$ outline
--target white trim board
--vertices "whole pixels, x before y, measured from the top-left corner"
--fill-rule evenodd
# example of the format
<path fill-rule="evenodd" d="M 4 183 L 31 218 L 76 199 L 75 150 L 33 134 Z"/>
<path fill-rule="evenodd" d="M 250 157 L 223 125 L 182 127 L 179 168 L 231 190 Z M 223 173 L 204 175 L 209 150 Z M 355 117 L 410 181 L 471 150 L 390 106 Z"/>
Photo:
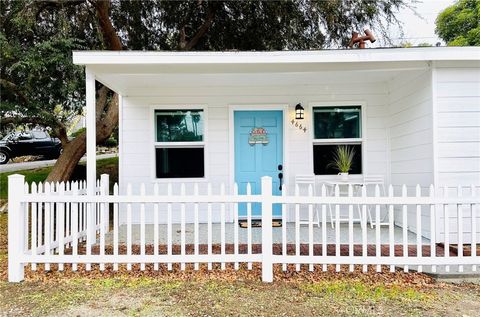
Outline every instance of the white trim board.
<path fill-rule="evenodd" d="M 147 51 L 73 51 L 73 62 L 78 65 L 123 64 L 211 64 L 280 64 L 292 63 L 296 64 L 311 63 L 349 63 L 368 62 L 425 61 L 433 60 L 456 61 L 467 60 L 480 61 L 480 47 L 428 47 L 424 48 L 400 48 L 378 49 L 357 49 L 293 51 L 244 52 L 169 52 Z"/>

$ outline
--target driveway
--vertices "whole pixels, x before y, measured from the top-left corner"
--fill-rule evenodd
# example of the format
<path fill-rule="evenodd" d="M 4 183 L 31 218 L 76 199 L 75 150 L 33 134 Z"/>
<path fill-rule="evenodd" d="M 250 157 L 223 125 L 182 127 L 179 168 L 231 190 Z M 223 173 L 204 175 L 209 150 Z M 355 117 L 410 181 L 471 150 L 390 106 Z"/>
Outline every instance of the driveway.
<path fill-rule="evenodd" d="M 0 173 L 7 172 L 11 172 L 16 171 L 33 169 L 46 167 L 55 165 L 56 159 L 52 160 L 46 160 L 26 162 L 13 163 L 9 163 L 5 165 L 0 165 Z M 119 154 L 115 153 L 110 153 L 108 154 L 103 154 L 97 155 L 97 160 L 115 157 Z M 80 161 L 86 161 L 85 155 Z"/>

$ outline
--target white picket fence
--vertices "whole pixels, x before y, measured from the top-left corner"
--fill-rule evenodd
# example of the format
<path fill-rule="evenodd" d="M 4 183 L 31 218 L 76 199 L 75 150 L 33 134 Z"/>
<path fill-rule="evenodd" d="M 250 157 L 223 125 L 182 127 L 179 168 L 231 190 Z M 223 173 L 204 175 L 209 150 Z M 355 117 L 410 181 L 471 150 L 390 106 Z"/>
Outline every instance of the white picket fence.
<path fill-rule="evenodd" d="M 273 265 L 281 265 L 284 271 L 289 264 L 295 264 L 295 270 L 300 270 L 303 263 L 311 272 L 316 266 L 327 271 L 327 265 L 335 265 L 337 272 L 346 264 L 351 272 L 358 265 L 365 271 L 373 264 L 379 272 L 383 265 L 393 271 L 399 266 L 407 272 L 412 269 L 449 272 L 451 266 L 474 273 L 480 264 L 480 256 L 477 250 L 480 216 L 480 196 L 475 194 L 476 189 L 472 186 L 470 195 L 441 195 L 430 186 L 428 195 L 422 196 L 418 186 L 414 196 L 408 196 L 405 185 L 400 196 L 395 196 L 391 185 L 386 195 L 382 196 L 378 187 L 373 195 L 367 195 L 366 187 L 355 197 L 352 188 L 348 188 L 348 196 L 342 197 L 337 187 L 331 197 L 323 186 L 320 193 L 313 193 L 311 186 L 305 195 L 301 195 L 298 186 L 292 195 L 287 194 L 285 187 L 282 196 L 272 196 L 272 179 L 263 176 L 260 195 L 253 195 L 249 185 L 245 195 L 239 195 L 237 185 L 232 186 L 232 193 L 226 193 L 224 184 L 216 194 L 208 184 L 206 194 L 200 194 L 198 185 L 193 186 L 193 194 L 186 195 L 186 185 L 181 185 L 180 193 L 173 193 L 171 184 L 161 193 L 157 184 L 153 186 L 152 193 L 147 195 L 145 185 L 140 186 L 140 194 L 132 194 L 132 186 L 128 185 L 126 194 L 120 195 L 117 184 L 113 189 L 113 195 L 109 194 L 108 175 L 103 175 L 92 195 L 88 193 L 84 182 L 32 184 L 26 184 L 23 175 L 10 175 L 8 181 L 9 204 L 8 237 L 8 275 L 11 282 L 21 281 L 24 277 L 24 266 L 30 264 L 33 271 L 41 264 L 48 272 L 55 263 L 61 272 L 69 264 L 74 272 L 83 263 L 86 270 L 91 270 L 93 264 L 104 270 L 106 265 L 112 265 L 114 270 L 118 270 L 120 265 L 126 265 L 129 271 L 134 264 L 140 264 L 140 271 L 152 264 L 155 271 L 163 264 L 171 271 L 173 264 L 179 264 L 182 271 L 191 263 L 196 271 L 201 263 L 206 263 L 210 270 L 216 262 L 224 270 L 230 264 L 237 271 L 243 262 L 250 270 L 253 263 L 261 263 L 263 282 L 273 281 Z M 261 204 L 261 228 L 253 228 L 252 206 L 255 202 Z M 247 204 L 247 229 L 239 228 L 238 204 Z M 282 227 L 272 227 L 273 204 L 281 204 Z M 133 241 L 135 226 L 139 229 L 140 241 Z M 179 224 L 174 224 L 173 215 L 178 210 L 180 214 Z M 148 213 L 153 214 L 153 227 L 146 223 Z M 119 223 L 120 213 L 126 213 L 126 223 Z M 121 228 L 126 228 L 126 240 L 120 237 Z M 175 226 L 179 226 L 180 239 L 176 240 Z M 424 228 L 428 228 L 429 240 L 423 237 Z M 340 220 L 341 213 L 346 210 L 347 220 Z M 135 213 L 139 213 L 139 223 L 133 223 Z M 301 212 L 306 211 L 307 221 L 301 219 Z M 333 238 L 328 241 L 329 230 L 334 230 Z M 193 210 L 193 219 L 187 219 L 187 213 Z M 152 233 L 146 230 L 153 230 L 153 241 L 146 242 Z M 356 223 L 354 214 L 364 221 Z M 200 222 L 202 218 L 207 218 L 205 225 Z M 187 225 L 192 228 L 187 237 Z M 457 230 L 451 230 L 453 221 Z M 203 236 L 207 237 L 205 243 L 201 242 Z M 214 223 L 213 219 L 219 219 L 219 223 Z M 217 242 L 213 236 L 220 236 Z"/>

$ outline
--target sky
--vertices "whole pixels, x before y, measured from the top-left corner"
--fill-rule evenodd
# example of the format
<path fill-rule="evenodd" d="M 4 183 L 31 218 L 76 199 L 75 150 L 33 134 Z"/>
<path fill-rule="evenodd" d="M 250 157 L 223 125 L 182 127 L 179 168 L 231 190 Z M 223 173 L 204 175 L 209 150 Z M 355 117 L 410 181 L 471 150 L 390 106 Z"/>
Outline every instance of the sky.
<path fill-rule="evenodd" d="M 437 16 L 442 10 L 456 2 L 455 0 L 422 0 L 414 5 L 416 8 L 415 10 L 420 17 L 416 15 L 409 9 L 401 10 L 397 16 L 400 21 L 403 22 L 403 37 L 398 27 L 395 27 L 390 30 L 390 36 L 394 44 L 399 44 L 403 42 L 409 42 L 414 45 L 427 42 L 434 45 L 438 42 L 444 43 L 435 35 L 435 20 Z M 371 46 L 380 46 L 384 43 L 379 43 Z"/>
<path fill-rule="evenodd" d="M 423 19 L 418 17 L 410 10 L 404 10 L 400 13 L 399 18 L 404 24 L 403 28 L 405 33 L 406 41 L 416 44 L 426 42 L 430 43 L 434 45 L 437 42 L 441 41 L 434 32 L 435 28 L 435 20 L 437 16 L 441 11 L 456 2 L 453 0 L 423 0 L 422 2 L 415 5 L 417 7 L 416 11 Z"/>

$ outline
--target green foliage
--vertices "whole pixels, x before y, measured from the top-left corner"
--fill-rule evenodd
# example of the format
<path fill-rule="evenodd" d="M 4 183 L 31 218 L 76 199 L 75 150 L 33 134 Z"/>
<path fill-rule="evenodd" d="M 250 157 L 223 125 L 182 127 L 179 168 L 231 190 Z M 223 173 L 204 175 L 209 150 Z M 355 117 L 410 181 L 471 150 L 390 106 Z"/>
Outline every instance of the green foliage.
<path fill-rule="evenodd" d="M 400 45 L 400 47 L 405 48 L 412 48 L 413 46 L 413 44 L 412 43 L 407 41 L 408 42 L 402 42 Z"/>
<path fill-rule="evenodd" d="M 400 43 L 400 47 L 405 48 L 422 47 L 432 47 L 433 45 L 429 43 L 425 42 L 422 42 L 415 45 L 410 42 L 406 41 L 408 42 L 404 42 Z"/>
<path fill-rule="evenodd" d="M 476 0 L 460 0 L 448 7 L 439 14 L 436 20 L 436 34 L 450 46 L 480 46 L 480 1 Z"/>
<path fill-rule="evenodd" d="M 44 182 L 53 167 L 46 167 L 44 168 L 18 171 L 10 172 L 0 173 L 0 199 L 8 199 L 8 176 L 14 174 L 20 174 L 25 176 L 25 179 L 29 184 L 33 182 Z M 112 188 L 114 183 L 118 181 L 118 157 L 109 158 L 100 160 L 97 160 L 97 177 L 100 177 L 100 175 L 105 173 L 110 175 L 110 188 Z M 83 165 L 86 163 L 81 163 L 78 165 Z M 82 179 L 85 179 L 84 174 Z"/>
<path fill-rule="evenodd" d="M 425 42 L 423 42 L 418 44 L 417 43 L 417 47 L 432 47 L 433 45 L 429 43 Z"/>
<path fill-rule="evenodd" d="M 156 0 L 148 1 L 126 0 L 110 2 L 110 19 L 125 49 L 138 50 L 176 50 L 181 49 L 204 50 L 283 50 L 316 49 L 330 47 L 344 47 L 353 31 L 369 27 L 378 32 L 385 38 L 388 25 L 396 22 L 395 13 L 400 9 L 407 6 L 407 0 L 345 1 L 297 0 L 293 1 L 166 1 Z M 72 50 L 101 50 L 105 48 L 93 1 L 59 1 L 3 0 L 0 7 L 1 83 L 0 115 L 3 129 L 9 126 L 5 123 L 37 125 L 51 128 L 55 132 L 78 113 L 84 104 L 84 68 L 73 65 L 71 55 Z"/>
<path fill-rule="evenodd" d="M 42 182 L 46 179 L 52 167 L 48 167 L 46 168 L 34 169 L 30 170 L 18 171 L 12 172 L 0 173 L 0 199 L 8 199 L 8 176 L 14 174 L 20 174 L 25 176 L 25 181 L 29 183 L 36 182 L 34 183 Z"/>
<path fill-rule="evenodd" d="M 70 135 L 70 137 L 74 138 L 86 131 L 86 128 L 81 128 L 77 130 Z"/>
<path fill-rule="evenodd" d="M 107 139 L 104 143 L 105 146 L 108 147 L 114 147 L 118 146 L 118 142 L 115 138 L 111 137 Z"/>
<path fill-rule="evenodd" d="M 72 50 L 85 49 L 83 41 L 65 31 L 63 27 L 65 20 L 60 14 L 38 21 L 32 9 L 33 3 L 29 1 L 8 1 L 2 2 L 0 13 L 2 24 L 0 35 L 0 44 L 2 48 L 0 55 L 2 62 L 0 66 L 1 82 L 0 118 L 13 117 L 17 120 L 8 121 L 6 125 L 2 124 L 2 129 L 9 128 L 9 124 L 39 125 L 49 127 L 57 127 L 58 123 L 68 121 L 71 115 L 79 112 L 84 102 L 83 86 L 82 81 L 84 76 L 82 67 L 73 65 L 71 55 Z"/>
<path fill-rule="evenodd" d="M 351 169 L 355 152 L 353 147 L 352 147 L 341 145 L 337 146 L 335 151 L 333 161 L 327 165 L 327 167 L 331 167 L 337 170 L 341 173 L 348 173 Z"/>

